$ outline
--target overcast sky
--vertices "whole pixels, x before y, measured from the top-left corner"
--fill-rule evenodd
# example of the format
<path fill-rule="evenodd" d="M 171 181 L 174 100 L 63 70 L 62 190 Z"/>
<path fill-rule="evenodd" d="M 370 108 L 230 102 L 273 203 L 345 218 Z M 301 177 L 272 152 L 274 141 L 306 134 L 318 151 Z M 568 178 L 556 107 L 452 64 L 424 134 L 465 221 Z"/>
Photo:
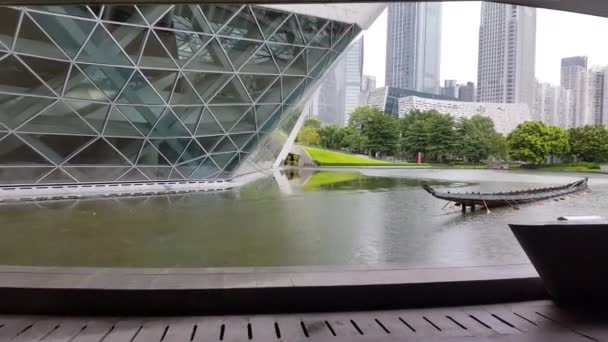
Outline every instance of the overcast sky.
<path fill-rule="evenodd" d="M 608 30 L 608 18 L 604 18 L 558 11 L 539 9 L 537 13 L 537 23 L 536 76 L 540 81 L 559 84 L 560 60 L 563 56 L 588 55 L 590 65 L 608 65 L 608 42 L 605 37 Z M 441 82 L 446 79 L 456 79 L 460 83 L 471 81 L 476 83 L 477 67 L 478 34 L 481 2 L 472 1 L 468 2 L 455 2 L 443 3 L 442 51 L 441 62 Z M 385 10 L 365 34 L 364 74 L 372 75 L 377 78 L 377 86 L 384 86 L 385 70 L 386 34 L 387 16 Z"/>

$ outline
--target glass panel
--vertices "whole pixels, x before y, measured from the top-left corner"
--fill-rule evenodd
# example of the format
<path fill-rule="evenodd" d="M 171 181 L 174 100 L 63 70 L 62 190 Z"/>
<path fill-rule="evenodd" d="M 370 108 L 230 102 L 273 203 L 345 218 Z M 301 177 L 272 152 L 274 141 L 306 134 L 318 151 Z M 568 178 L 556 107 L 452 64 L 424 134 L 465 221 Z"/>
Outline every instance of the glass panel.
<path fill-rule="evenodd" d="M 224 172 L 231 172 L 240 164 L 242 155 L 243 154 L 239 153 L 238 156 L 233 158 L 227 165 L 224 169 Z M 218 177 L 223 178 L 227 178 L 231 176 L 227 174 L 225 175 L 223 174 Z"/>
<path fill-rule="evenodd" d="M 282 71 L 285 70 L 288 65 L 301 53 L 304 48 L 295 46 L 276 44 L 269 43 L 268 45 L 280 70 Z"/>
<path fill-rule="evenodd" d="M 227 38 L 219 38 L 222 45 L 233 65 L 236 70 L 240 69 L 240 68 L 252 55 L 260 46 L 262 43 L 253 41 L 233 39 Z"/>
<path fill-rule="evenodd" d="M 172 170 L 168 178 L 170 180 L 182 180 L 186 178 L 175 168 L 172 168 Z"/>
<path fill-rule="evenodd" d="M 185 163 L 181 165 L 177 166 L 177 168 L 182 175 L 184 175 L 184 177 L 189 178 L 192 174 L 198 167 L 201 163 L 204 158 L 200 158 L 195 160 Z"/>
<path fill-rule="evenodd" d="M 263 33 L 265 37 L 269 37 L 285 20 L 288 16 L 288 13 L 276 11 L 260 7 L 255 6 L 251 6 L 251 8 Z"/>
<path fill-rule="evenodd" d="M 30 14 L 34 19 L 70 57 L 74 58 L 95 26 L 94 22 L 65 17 L 52 16 L 38 13 L 30 12 Z"/>
<path fill-rule="evenodd" d="M 140 165 L 169 165 L 169 163 L 161 153 L 148 141 L 146 141 L 139 157 L 137 164 Z"/>
<path fill-rule="evenodd" d="M 54 89 L 57 94 L 61 94 L 69 71 L 70 64 L 66 62 L 62 62 L 54 60 L 25 56 L 19 56 L 24 63 L 28 66 L 41 78 L 45 81 L 47 85 Z"/>
<path fill-rule="evenodd" d="M 282 43 L 303 45 L 304 41 L 302 37 L 298 23 L 296 19 L 295 15 L 291 15 L 289 19 L 270 37 L 270 41 L 278 42 Z"/>
<path fill-rule="evenodd" d="M 123 138 L 111 137 L 110 138 L 106 137 L 106 140 L 115 148 L 122 153 L 124 157 L 125 157 L 129 160 L 134 163 L 138 156 L 142 145 L 144 141 L 144 139 L 127 138 Z"/>
<path fill-rule="evenodd" d="M 73 165 L 125 165 L 129 162 L 123 157 L 102 138 L 99 138 L 76 155 L 68 160 L 66 164 Z M 73 175 L 75 174 L 69 172 Z"/>
<path fill-rule="evenodd" d="M 286 100 L 294 90 L 296 87 L 300 85 L 305 78 L 303 77 L 296 77 L 284 76 L 282 78 L 283 94 Z"/>
<path fill-rule="evenodd" d="M 190 135 L 188 132 L 174 115 L 171 111 L 167 110 L 163 115 L 149 136 L 154 137 L 189 137 Z"/>
<path fill-rule="evenodd" d="M 148 23 L 153 24 L 172 6 L 170 5 L 159 5 L 156 4 L 152 5 L 139 5 L 137 6 L 140 11 L 143 15 Z"/>
<path fill-rule="evenodd" d="M 329 58 L 331 52 L 328 52 L 323 56 L 319 62 L 313 69 L 310 73 L 309 71 L 309 76 L 313 77 L 318 79 L 322 74 L 324 70 L 326 70 L 329 64 L 328 61 L 328 56 Z"/>
<path fill-rule="evenodd" d="M 196 140 L 192 139 L 190 143 L 183 153 L 179 160 L 181 162 L 195 159 L 199 159 L 200 157 L 205 155 L 205 152 L 197 142 Z"/>
<path fill-rule="evenodd" d="M 277 79 L 268 90 L 267 89 L 261 98 L 256 101 L 259 103 L 281 103 L 282 101 L 281 90 L 281 82 L 280 78 L 277 78 Z"/>
<path fill-rule="evenodd" d="M 332 48 L 339 41 L 350 27 L 351 25 L 349 24 L 332 21 L 331 24 Z"/>
<path fill-rule="evenodd" d="M 10 55 L 0 61 L 0 70 L 3 70 L 0 74 L 0 91 L 12 93 L 20 93 L 34 95 L 54 96 L 51 90 L 42 82 L 17 59 L 12 55 Z"/>
<path fill-rule="evenodd" d="M 181 5 L 176 5 L 173 11 L 173 26 L 175 29 L 198 32 L 213 33 L 200 11 L 196 5 L 192 5 L 180 4 Z"/>
<path fill-rule="evenodd" d="M 312 46 L 317 46 L 329 48 L 331 45 L 331 25 L 328 23 L 314 38 L 310 44 Z"/>
<path fill-rule="evenodd" d="M 140 104 L 163 104 L 163 102 L 141 74 L 136 71 L 117 100 L 117 102 L 121 103 Z"/>
<path fill-rule="evenodd" d="M 170 103 L 176 105 L 202 104 L 203 103 L 196 92 L 192 87 L 186 78 L 186 77 L 180 74 L 180 75 L 176 83 L 174 91 Z"/>
<path fill-rule="evenodd" d="M 0 146 L 0 165 L 50 165 L 51 163 L 41 155 L 35 151 L 21 140 L 12 134 L 2 139 Z"/>
<path fill-rule="evenodd" d="M 257 127 L 262 127 L 262 126 L 269 117 L 274 113 L 281 108 L 281 105 L 257 105 L 256 107 L 255 105 Z"/>
<path fill-rule="evenodd" d="M 116 67 L 92 65 L 87 65 L 79 64 L 80 67 L 95 84 L 96 86 L 106 94 L 108 98 L 113 99 L 118 95 L 133 72 L 133 69 Z"/>
<path fill-rule="evenodd" d="M 215 147 L 212 151 L 214 153 L 228 152 L 235 151 L 237 150 L 236 145 L 235 147 L 233 143 L 226 135 Z"/>
<path fill-rule="evenodd" d="M 103 27 L 102 25 L 98 25 L 94 32 L 78 56 L 77 60 L 79 61 L 95 63 L 119 65 L 125 65 L 129 66 L 132 64 L 122 51 L 118 44 L 113 40 Z"/>
<path fill-rule="evenodd" d="M 53 99 L 47 99 L 35 97 L 16 95 L 8 95 L 0 94 L 0 123 L 11 129 L 15 128 L 45 108 L 52 104 L 55 100 Z"/>
<path fill-rule="evenodd" d="M 254 101 L 258 99 L 275 79 L 279 79 L 275 76 L 263 75 L 256 75 L 240 74 L 239 76 L 250 96 Z"/>
<path fill-rule="evenodd" d="M 123 114 L 114 107 L 113 107 L 110 112 L 103 134 L 107 136 L 108 135 L 121 136 L 142 137 L 142 135 L 129 121 Z"/>
<path fill-rule="evenodd" d="M 207 158 L 191 176 L 190 178 L 193 179 L 206 179 L 211 178 L 214 174 L 218 172 L 219 170 L 215 163 L 213 162 L 211 158 Z"/>
<path fill-rule="evenodd" d="M 167 180 L 172 170 L 172 168 L 168 167 L 138 167 L 139 170 L 143 173 L 151 180 Z"/>
<path fill-rule="evenodd" d="M 87 6 L 78 6 L 72 5 L 70 6 L 64 5 L 60 6 L 36 6 L 34 9 L 39 10 L 61 14 L 86 18 L 94 18 L 93 14 L 88 10 Z"/>
<path fill-rule="evenodd" d="M 306 82 L 302 82 L 297 87 L 288 97 L 285 102 L 285 104 L 293 104 L 293 105 L 297 104 L 305 89 Z"/>
<path fill-rule="evenodd" d="M 104 25 L 108 31 L 114 38 L 122 48 L 125 53 L 130 57 L 132 62 L 136 64 L 138 63 L 141 52 L 141 50 L 147 34 L 147 29 L 139 27 L 105 23 Z"/>
<path fill-rule="evenodd" d="M 89 136 L 68 135 L 36 134 L 20 134 L 18 135 L 45 156 L 54 162 L 58 164 L 62 163 L 67 158 L 82 147 L 95 139 L 95 137 Z"/>
<path fill-rule="evenodd" d="M 133 106 L 116 106 L 131 122 L 137 129 L 145 135 L 148 135 L 152 129 L 164 110 L 164 107 L 155 107 Z"/>
<path fill-rule="evenodd" d="M 306 54 L 303 50 L 302 52 L 292 63 L 284 72 L 285 74 L 296 75 L 304 75 L 304 77 L 307 73 L 307 66 L 305 58 Z"/>
<path fill-rule="evenodd" d="M 195 135 L 198 136 L 209 135 L 224 134 L 225 132 L 215 119 L 210 113 L 208 109 L 204 109 L 199 123 Z"/>
<path fill-rule="evenodd" d="M 54 105 L 40 113 L 24 125 L 19 128 L 19 131 L 42 133 L 64 133 L 71 134 L 96 135 L 97 133 L 80 118 L 71 108 L 61 101 L 57 101 Z"/>
<path fill-rule="evenodd" d="M 147 79 L 155 90 L 162 96 L 165 101 L 168 101 L 175 86 L 176 80 L 178 75 L 177 71 L 154 70 L 152 69 L 142 69 L 141 72 Z"/>
<path fill-rule="evenodd" d="M 15 36 L 15 31 L 18 25 L 20 11 L 15 10 L 7 7 L 0 7 L 0 19 L 2 23 L 0 26 L 0 40 L 6 47 L 10 49 L 13 44 L 13 40 Z"/>
<path fill-rule="evenodd" d="M 120 176 L 126 172 L 130 168 L 122 167 L 65 167 L 64 169 L 81 182 L 109 182 L 117 180 Z"/>
<path fill-rule="evenodd" d="M 63 59 L 67 59 L 67 57 L 27 15 L 24 15 L 15 47 L 15 51 L 20 52 L 42 56 Z M 3 8 L 0 14 L 2 20 L 10 20 L 10 18 L 5 18 L 3 15 L 7 9 Z M 0 39 L 3 37 L 0 33 Z M 1 27 L 5 27 L 4 23 Z"/>
<path fill-rule="evenodd" d="M 250 103 L 251 101 L 246 91 L 237 77 L 233 77 L 222 89 L 221 91 L 216 94 L 210 102 L 212 104 L 235 104 Z"/>
<path fill-rule="evenodd" d="M 70 75 L 64 91 L 64 96 L 70 98 L 88 100 L 110 102 L 104 92 L 100 91 L 75 65 L 72 65 Z"/>
<path fill-rule="evenodd" d="M 163 155 L 171 164 L 175 164 L 189 143 L 191 139 L 181 138 L 173 139 L 151 139 L 150 141 Z"/>
<path fill-rule="evenodd" d="M 204 107 L 172 107 L 173 111 L 176 115 L 191 133 L 195 133 L 199 118 L 202 111 Z"/>
<path fill-rule="evenodd" d="M 118 181 L 144 181 L 148 180 L 138 169 L 134 168 L 128 172 L 124 175 L 119 178 Z"/>
<path fill-rule="evenodd" d="M 256 22 L 248 6 L 244 6 L 241 10 L 219 33 L 219 34 L 237 38 L 263 39 Z"/>
<path fill-rule="evenodd" d="M 257 146 L 259 141 L 257 135 L 258 134 L 254 134 L 253 138 L 248 141 L 242 149 L 243 153 L 244 152 L 250 153 L 254 151 L 254 150 Z"/>
<path fill-rule="evenodd" d="M 64 101 L 73 109 L 86 121 L 97 130 L 101 131 L 106 118 L 110 106 L 103 104 L 87 102 L 79 101 Z"/>
<path fill-rule="evenodd" d="M 206 35 L 188 32 L 174 31 L 175 41 L 176 57 L 174 57 L 178 64 L 182 66 L 188 62 L 194 55 L 200 51 L 203 47 L 212 37 Z"/>
<path fill-rule="evenodd" d="M 196 138 L 196 139 L 203 148 L 207 151 L 211 151 L 224 136 L 223 135 L 219 135 L 217 136 L 200 137 Z"/>
<path fill-rule="evenodd" d="M 218 73 L 185 72 L 184 72 L 186 76 L 190 81 L 200 96 L 204 101 L 209 101 L 212 96 L 232 77 L 232 74 Z"/>
<path fill-rule="evenodd" d="M 327 21 L 319 18 L 308 16 L 301 15 L 297 15 L 298 20 L 304 37 L 307 44 L 310 43 L 317 34 L 327 22 Z"/>
<path fill-rule="evenodd" d="M 215 162 L 220 169 L 223 169 L 234 157 L 238 158 L 238 156 L 236 152 L 232 153 L 227 153 L 212 155 L 210 156 Z"/>
<path fill-rule="evenodd" d="M 229 19 L 240 9 L 241 5 L 227 4 L 208 4 L 204 3 L 199 5 L 200 8 L 210 24 L 212 28 L 217 33 L 221 27 L 228 22 Z"/>
<path fill-rule="evenodd" d="M 248 72 L 265 73 L 278 74 L 279 72 L 273 58 L 271 53 L 266 44 L 262 44 L 262 46 L 258 49 L 254 55 L 240 70 L 240 72 Z"/>
<path fill-rule="evenodd" d="M 307 50 L 307 54 L 308 70 L 313 70 L 313 69 L 321 59 L 327 52 L 329 50 L 318 48 L 312 48 L 310 47 L 305 50 Z"/>
<path fill-rule="evenodd" d="M 239 133 L 244 132 L 255 131 L 256 129 L 256 124 L 254 110 L 252 107 L 247 113 L 245 113 L 238 123 L 230 130 L 230 133 Z"/>
<path fill-rule="evenodd" d="M 164 31 L 159 30 L 155 31 L 151 31 L 148 36 L 139 64 L 144 67 L 172 68 L 173 69 L 178 68 L 174 60 L 178 59 L 177 52 L 177 48 L 175 34 L 170 31 Z"/>
<path fill-rule="evenodd" d="M 41 177 L 53 169 L 48 167 L 12 167 L 8 168 L 4 167 L 0 167 L 0 178 L 2 184 L 30 184 L 34 183 Z"/>
<path fill-rule="evenodd" d="M 250 134 L 252 133 L 245 133 L 243 134 L 230 134 L 229 136 L 239 150 L 253 137 L 257 135 L 256 133 Z"/>
<path fill-rule="evenodd" d="M 282 112 L 283 111 L 279 110 L 273 113 L 270 117 L 263 125 L 260 129 L 260 132 L 271 132 L 275 127 L 282 115 Z"/>
<path fill-rule="evenodd" d="M 99 5 L 90 5 L 88 6 L 90 10 L 94 15 L 94 16 L 98 18 L 101 16 L 103 8 L 103 6 Z"/>
<path fill-rule="evenodd" d="M 216 39 L 211 39 L 207 45 L 188 63 L 184 67 L 185 69 L 213 71 L 233 71 L 229 61 Z"/>
<path fill-rule="evenodd" d="M 122 6 L 110 6 L 106 5 L 104 11 L 102 18 L 104 20 L 125 23 L 141 25 L 146 25 L 146 23 L 135 6 L 128 6 L 130 5 Z"/>
<path fill-rule="evenodd" d="M 47 184 L 51 183 L 54 184 L 58 184 L 73 183 L 77 181 L 68 174 L 62 170 L 60 169 L 56 169 L 54 170 L 39 181 L 36 183 L 42 183 Z"/>
<path fill-rule="evenodd" d="M 353 33 L 352 25 L 347 31 L 346 33 L 342 35 L 336 43 L 334 43 L 333 48 L 335 51 L 342 52 L 347 47 L 350 42 L 350 38 Z"/>
<path fill-rule="evenodd" d="M 250 106 L 236 105 L 232 106 L 225 106 L 211 107 L 210 109 L 222 127 L 227 131 L 236 124 L 246 111 L 250 110 Z"/>

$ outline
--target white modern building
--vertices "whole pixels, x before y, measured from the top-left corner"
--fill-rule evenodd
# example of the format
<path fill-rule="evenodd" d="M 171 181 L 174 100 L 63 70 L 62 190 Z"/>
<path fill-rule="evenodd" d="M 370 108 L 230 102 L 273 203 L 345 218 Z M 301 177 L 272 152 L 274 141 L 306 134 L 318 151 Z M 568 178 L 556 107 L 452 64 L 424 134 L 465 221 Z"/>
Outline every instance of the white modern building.
<path fill-rule="evenodd" d="M 364 40 L 362 36 L 359 40 L 355 41 L 347 52 L 343 62 L 345 65 L 344 77 L 345 81 L 344 87 L 345 89 L 343 118 L 343 122 L 341 126 L 347 125 L 352 112 L 359 104 L 359 100 L 362 89 L 364 46 Z"/>
<path fill-rule="evenodd" d="M 513 130 L 519 124 L 525 121 L 531 120 L 531 116 L 530 111 L 527 105 L 522 103 L 515 104 L 467 102 L 431 99 L 412 96 L 399 98 L 399 117 L 403 117 L 414 110 L 419 110 L 424 111 L 431 110 L 435 110 L 441 113 L 449 114 L 457 118 L 464 117 L 469 118 L 475 115 L 481 115 L 490 117 L 494 122 L 497 131 L 501 133 L 506 134 Z"/>
<path fill-rule="evenodd" d="M 368 75 L 363 75 L 362 79 L 361 88 L 361 92 L 367 92 L 372 91 L 376 89 L 376 79 L 374 76 Z"/>
<path fill-rule="evenodd" d="M 535 81 L 536 19 L 536 9 L 532 8 L 488 2 L 482 2 L 481 19 L 479 34 L 477 101 L 491 103 L 526 103 L 531 106 L 534 101 L 533 93 Z"/>
<path fill-rule="evenodd" d="M 442 4 L 437 2 L 393 2 L 388 5 L 387 43 L 386 58 L 386 86 L 435 94 L 439 94 L 440 81 L 441 36 Z"/>
<path fill-rule="evenodd" d="M 458 87 L 457 80 L 445 80 L 444 83 L 443 91 L 443 95 L 449 97 L 454 98 L 458 98 Z"/>
<path fill-rule="evenodd" d="M 560 84 L 562 88 L 571 91 L 571 105 L 568 116 L 567 123 L 567 127 L 577 127 L 587 125 L 593 122 L 589 108 L 589 75 L 587 67 L 587 56 L 573 56 L 575 57 L 562 58 L 561 63 Z"/>
<path fill-rule="evenodd" d="M 589 113 L 588 116 L 590 120 L 590 124 L 599 125 L 608 125 L 608 108 L 605 107 L 608 105 L 608 95 L 606 91 L 608 72 L 608 68 L 604 67 L 592 67 L 588 74 L 588 109 Z"/>

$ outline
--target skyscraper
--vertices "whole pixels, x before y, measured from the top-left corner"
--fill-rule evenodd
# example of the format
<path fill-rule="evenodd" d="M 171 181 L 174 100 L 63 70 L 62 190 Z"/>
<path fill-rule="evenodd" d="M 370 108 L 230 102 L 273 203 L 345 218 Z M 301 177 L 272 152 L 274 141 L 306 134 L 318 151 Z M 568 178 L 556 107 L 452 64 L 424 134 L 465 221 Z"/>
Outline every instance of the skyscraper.
<path fill-rule="evenodd" d="M 466 85 L 462 84 L 458 86 L 458 99 L 461 101 L 470 102 L 474 102 L 475 100 L 475 84 L 472 82 L 467 82 Z"/>
<path fill-rule="evenodd" d="M 376 78 L 373 76 L 367 75 L 363 75 L 362 79 L 361 88 L 361 92 L 367 92 L 372 91 L 376 89 Z"/>
<path fill-rule="evenodd" d="M 571 91 L 571 106 L 568 114 L 567 123 L 567 127 L 576 127 L 590 124 L 592 120 L 589 115 L 588 90 L 589 85 L 588 83 L 587 56 L 575 56 L 573 57 L 563 58 L 561 62 L 560 85 L 565 89 Z"/>
<path fill-rule="evenodd" d="M 395 2 L 388 5 L 387 43 L 386 64 L 386 86 L 412 90 L 429 93 L 439 94 L 440 72 L 442 4 L 438 3 L 408 2 L 399 3 Z"/>
<path fill-rule="evenodd" d="M 443 95 L 446 96 L 453 98 L 458 98 L 458 88 L 457 81 L 455 80 L 445 80 L 444 82 Z"/>
<path fill-rule="evenodd" d="M 353 43 L 349 50 L 347 52 L 344 58 L 345 68 L 345 93 L 343 118 L 342 127 L 348 123 L 350 115 L 355 108 L 359 105 L 359 101 L 362 85 L 363 58 L 364 44 L 364 39 L 362 38 Z"/>
<path fill-rule="evenodd" d="M 536 10 L 532 8 L 503 4 L 483 2 L 481 12 L 481 21 L 479 33 L 478 80 L 477 98 L 479 102 L 516 103 L 527 103 L 531 108 L 534 102 L 536 26 Z"/>

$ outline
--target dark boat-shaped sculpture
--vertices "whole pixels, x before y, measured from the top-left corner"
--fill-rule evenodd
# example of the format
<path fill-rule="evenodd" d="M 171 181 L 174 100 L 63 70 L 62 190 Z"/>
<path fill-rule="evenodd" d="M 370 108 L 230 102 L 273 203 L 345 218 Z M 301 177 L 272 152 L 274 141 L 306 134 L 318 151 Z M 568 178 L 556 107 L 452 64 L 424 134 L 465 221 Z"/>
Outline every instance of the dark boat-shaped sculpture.
<path fill-rule="evenodd" d="M 565 217 L 552 222 L 515 224 L 509 224 L 512 231 L 532 263 L 543 280 L 543 284 L 549 293 L 559 304 L 580 306 L 599 305 L 603 307 L 608 303 L 608 220 L 600 217 Z"/>
<path fill-rule="evenodd" d="M 481 206 L 486 208 L 511 205 L 516 206 L 520 204 L 533 202 L 563 196 L 584 190 L 588 188 L 587 183 L 589 179 L 585 178 L 572 183 L 560 186 L 524 190 L 508 192 L 486 193 L 475 192 L 461 193 L 439 192 L 427 185 L 423 185 L 423 188 L 432 195 L 437 198 L 453 202 L 462 206 L 463 213 L 468 205 L 474 210 L 475 206 Z"/>

